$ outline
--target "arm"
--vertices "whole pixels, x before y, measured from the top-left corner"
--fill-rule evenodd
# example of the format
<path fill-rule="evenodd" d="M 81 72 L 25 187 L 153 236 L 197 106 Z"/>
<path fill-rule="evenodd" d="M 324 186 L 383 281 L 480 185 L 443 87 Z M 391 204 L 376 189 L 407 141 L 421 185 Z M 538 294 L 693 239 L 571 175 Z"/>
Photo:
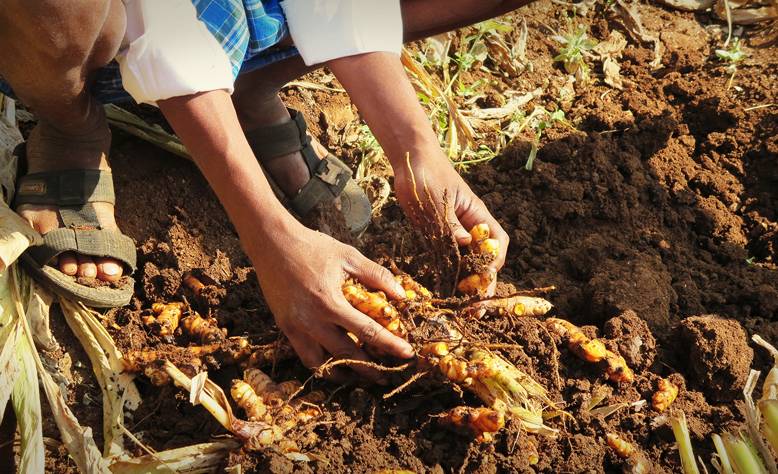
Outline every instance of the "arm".
<path fill-rule="evenodd" d="M 497 221 L 490 214 L 483 203 L 470 189 L 457 173 L 441 149 L 428 117 L 418 102 L 416 94 L 397 55 L 389 53 L 370 53 L 332 60 L 327 64 L 345 88 L 382 146 L 394 170 L 396 193 L 401 204 L 409 216 L 416 215 L 415 197 L 412 187 L 411 170 L 419 186 L 426 181 L 431 197 L 418 190 L 426 211 L 430 212 L 433 205 L 444 216 L 459 244 L 466 245 L 472 239 L 466 229 L 484 221 L 488 224 L 492 234 L 499 240 L 502 251 L 493 265 L 495 270 L 499 270 L 504 263 L 509 238 Z M 450 205 L 448 209 L 443 209 L 444 195 Z M 406 154 L 410 155 L 410 171 L 406 162 Z"/>
<path fill-rule="evenodd" d="M 318 232 L 305 228 L 291 216 L 275 197 L 241 129 L 229 95 L 224 91 L 212 91 L 158 101 L 160 108 L 184 143 L 225 208 L 239 235 L 245 251 L 254 263 L 263 294 L 277 321 L 304 363 L 311 368 L 320 365 L 330 357 L 368 360 L 367 356 L 346 336 L 344 329 L 356 335 L 361 341 L 399 357 L 409 357 L 414 354 L 407 342 L 393 335 L 370 318 L 350 306 L 343 296 L 341 287 L 346 277 L 351 276 L 371 287 L 380 289 L 397 298 L 402 298 L 404 293 L 388 270 L 372 262 L 354 249 Z"/>

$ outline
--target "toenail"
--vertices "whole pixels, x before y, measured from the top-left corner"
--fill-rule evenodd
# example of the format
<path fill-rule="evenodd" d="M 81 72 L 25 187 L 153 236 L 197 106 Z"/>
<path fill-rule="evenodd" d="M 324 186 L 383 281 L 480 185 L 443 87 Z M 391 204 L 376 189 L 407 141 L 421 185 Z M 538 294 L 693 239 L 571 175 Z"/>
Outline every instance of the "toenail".
<path fill-rule="evenodd" d="M 95 268 L 90 266 L 82 270 L 83 276 L 92 278 L 96 277 L 97 272 Z"/>
<path fill-rule="evenodd" d="M 107 264 L 102 266 L 102 273 L 109 276 L 114 276 L 120 273 L 120 269 L 117 265 L 111 264 Z"/>

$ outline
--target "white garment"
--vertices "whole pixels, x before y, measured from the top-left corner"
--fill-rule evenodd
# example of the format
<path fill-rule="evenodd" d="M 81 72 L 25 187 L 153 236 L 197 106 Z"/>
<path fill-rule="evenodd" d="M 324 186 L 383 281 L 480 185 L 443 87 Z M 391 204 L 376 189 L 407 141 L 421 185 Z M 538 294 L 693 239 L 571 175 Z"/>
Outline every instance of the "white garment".
<path fill-rule="evenodd" d="M 232 94 L 234 81 L 229 59 L 217 40 L 211 35 L 204 23 L 197 19 L 197 12 L 190 0 L 124 0 L 127 18 L 127 31 L 116 59 L 119 63 L 124 88 L 139 103 L 155 104 L 159 100 L 213 90 L 226 90 Z M 284 10 L 292 39 L 307 65 L 317 64 L 341 57 L 377 51 L 399 53 L 402 45 L 402 21 L 399 0 L 286 0 L 281 3 Z"/>
<path fill-rule="evenodd" d="M 402 46 L 403 30 L 400 0 L 282 0 L 281 5 L 285 14 L 292 39 L 306 65 L 318 64 L 334 59 L 364 53 L 381 51 L 399 54 Z"/>
<path fill-rule="evenodd" d="M 139 103 L 155 104 L 159 100 L 206 91 L 222 89 L 233 92 L 232 68 L 228 57 L 218 42 L 203 23 L 198 20 L 196 10 L 190 0 L 125 0 L 127 27 L 122 46 L 116 58 L 119 63 L 124 88 Z"/>

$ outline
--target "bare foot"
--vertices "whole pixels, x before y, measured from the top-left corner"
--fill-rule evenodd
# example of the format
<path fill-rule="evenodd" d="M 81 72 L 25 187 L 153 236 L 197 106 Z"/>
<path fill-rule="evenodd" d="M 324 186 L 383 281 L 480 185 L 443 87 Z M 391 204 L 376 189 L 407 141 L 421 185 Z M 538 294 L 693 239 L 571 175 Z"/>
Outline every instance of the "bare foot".
<path fill-rule="evenodd" d="M 31 133 L 27 143 L 27 153 L 28 173 L 69 169 L 93 169 L 110 170 L 107 158 L 111 137 L 107 124 L 103 119 L 96 129 L 77 136 L 63 134 L 44 122 L 40 122 Z M 56 262 L 51 262 L 62 272 L 71 276 L 94 278 L 109 282 L 117 281 L 122 277 L 123 267 L 119 261 L 108 258 L 99 258 L 68 252 L 60 255 Z M 30 223 L 35 230 L 44 234 L 63 225 L 58 216 L 56 206 L 23 204 L 17 208 L 17 212 Z M 93 203 L 98 221 L 104 229 L 118 230 L 114 215 L 114 206 L 109 203 L 100 202 Z"/>

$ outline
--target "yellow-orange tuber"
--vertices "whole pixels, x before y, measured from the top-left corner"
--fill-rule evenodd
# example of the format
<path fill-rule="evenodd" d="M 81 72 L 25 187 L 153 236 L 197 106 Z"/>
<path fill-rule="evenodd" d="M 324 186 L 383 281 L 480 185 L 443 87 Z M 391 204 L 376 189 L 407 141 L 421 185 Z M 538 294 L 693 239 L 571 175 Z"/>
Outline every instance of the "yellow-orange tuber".
<path fill-rule="evenodd" d="M 172 336 L 179 325 L 183 310 L 184 303 L 178 302 L 171 303 L 154 303 L 152 306 L 153 315 L 146 316 L 142 318 L 144 324 L 153 328 L 156 334 L 163 336 Z"/>
<path fill-rule="evenodd" d="M 397 336 L 402 337 L 406 334 L 405 328 L 401 321 L 399 312 L 387 299 L 386 295 L 382 292 L 372 292 L 368 291 L 358 283 L 348 282 L 342 286 L 344 296 L 348 302 L 358 310 L 372 318 L 382 326 Z"/>
<path fill-rule="evenodd" d="M 489 287 L 496 279 L 496 273 L 492 271 L 483 272 L 469 275 L 460 280 L 457 286 L 458 291 L 466 295 L 485 295 Z"/>
<path fill-rule="evenodd" d="M 490 262 L 494 260 L 499 256 L 500 249 L 498 240 L 490 238 L 490 230 L 488 224 L 482 223 L 474 226 L 470 231 L 472 239 L 469 247 L 472 254 L 486 256 Z M 466 276 L 457 283 L 457 290 L 461 293 L 467 295 L 484 295 L 490 286 L 496 279 L 496 273 L 489 270 L 480 270 L 475 273 Z"/>
<path fill-rule="evenodd" d="M 255 391 L 251 385 L 241 380 L 233 380 L 230 393 L 237 405 L 244 410 L 247 416 L 250 421 L 262 421 L 269 422 L 270 418 L 268 413 L 268 409 L 263 400 Z"/>
<path fill-rule="evenodd" d="M 652 407 L 659 412 L 663 411 L 671 405 L 678 395 L 679 391 L 678 387 L 667 379 L 660 379 L 658 383 L 658 388 L 652 397 Z"/>
<path fill-rule="evenodd" d="M 608 379 L 615 382 L 624 382 L 631 383 L 634 379 L 634 374 L 627 364 L 623 357 L 607 349 L 602 341 L 598 339 L 590 339 L 576 326 L 568 321 L 557 318 L 548 318 L 545 323 L 548 329 L 566 341 L 568 348 L 581 359 L 594 363 L 603 362 Z"/>
<path fill-rule="evenodd" d="M 477 303 L 471 306 L 467 309 L 467 313 L 475 315 L 479 314 L 483 309 L 487 313 L 496 314 L 502 316 L 515 316 L 520 317 L 524 316 L 535 317 L 539 317 L 548 313 L 554 307 L 551 303 L 543 298 L 528 296 L 512 296 L 508 297 L 488 299 Z"/>
<path fill-rule="evenodd" d="M 224 340 L 226 335 L 227 329 L 219 328 L 215 319 L 211 318 L 206 319 L 194 312 L 183 319 L 181 323 L 184 332 L 191 337 L 196 339 L 203 343 L 210 343 Z"/>
<path fill-rule="evenodd" d="M 619 436 L 615 434 L 611 433 L 606 433 L 606 441 L 609 446 L 615 451 L 618 456 L 624 459 L 628 459 L 630 457 L 635 453 L 635 449 L 634 445 L 623 439 Z"/>
<path fill-rule="evenodd" d="M 422 285 L 417 282 L 408 274 L 401 274 L 394 277 L 401 285 L 405 291 L 406 298 L 410 301 L 422 301 L 432 299 L 432 293 Z"/>
<path fill-rule="evenodd" d="M 451 409 L 442 418 L 442 422 L 458 429 L 466 431 L 476 436 L 477 441 L 489 442 L 493 440 L 493 435 L 505 426 L 505 420 L 504 413 L 490 408 L 480 407 L 468 407 L 462 406 Z"/>

